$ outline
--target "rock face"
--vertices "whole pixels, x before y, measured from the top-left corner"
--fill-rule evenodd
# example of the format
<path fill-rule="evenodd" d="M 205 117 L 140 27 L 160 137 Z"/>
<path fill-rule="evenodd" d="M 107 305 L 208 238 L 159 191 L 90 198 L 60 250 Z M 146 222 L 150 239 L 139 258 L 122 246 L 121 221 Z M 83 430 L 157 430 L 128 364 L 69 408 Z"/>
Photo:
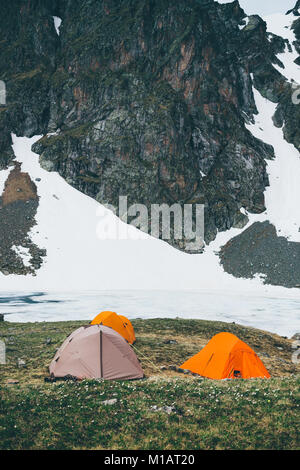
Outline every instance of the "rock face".
<path fill-rule="evenodd" d="M 32 136 L 34 133 L 43 134 L 47 132 L 49 116 L 49 78 L 55 69 L 55 60 L 58 43 L 58 39 L 53 31 L 53 20 L 50 14 L 49 5 L 56 2 L 46 1 L 29 2 L 18 0 L 2 5 L 0 22 L 1 40 L 0 65 L 0 78 L 5 83 L 6 91 L 6 103 L 0 106 L 0 167 L 5 168 L 13 156 L 10 133 L 14 132 L 20 135 Z"/>
<path fill-rule="evenodd" d="M 38 0 L 32 3 L 25 0 L 13 0 L 5 4 L 1 19 L 0 75 L 7 87 L 7 104 L 0 108 L 0 155 L 1 169 L 12 159 L 10 147 L 10 132 L 28 136 L 37 134 L 46 135 L 33 147 L 45 169 L 58 171 L 71 185 L 100 202 L 118 206 L 119 196 L 128 196 L 128 204 L 179 204 L 197 203 L 205 205 L 205 239 L 208 243 L 215 238 L 217 231 L 246 225 L 247 218 L 239 209 L 244 208 L 251 213 L 264 212 L 264 191 L 268 183 L 265 159 L 273 158 L 273 148 L 252 136 L 245 126 L 257 112 L 252 92 L 252 83 L 265 96 L 278 103 L 277 123 L 284 127 L 286 138 L 299 149 L 300 135 L 291 100 L 292 87 L 272 65 L 280 62 L 275 55 L 286 47 L 284 39 L 266 33 L 266 23 L 258 16 L 247 17 L 237 2 L 221 5 L 211 0 L 127 0 Z M 170 239 L 170 243 L 182 250 L 186 250 L 186 241 Z M 58 36 L 52 16 L 60 17 L 62 21 Z"/>
<path fill-rule="evenodd" d="M 35 271 L 40 268 L 43 262 L 43 258 L 46 254 L 45 251 L 37 247 L 31 240 L 29 234 L 30 230 L 36 225 L 35 217 L 38 206 L 38 199 L 36 186 L 27 173 L 21 172 L 21 165 L 17 162 L 14 169 L 10 173 L 6 181 L 2 197 L 0 197 L 0 270 L 4 275 L 15 274 L 22 275 L 35 274 Z"/>

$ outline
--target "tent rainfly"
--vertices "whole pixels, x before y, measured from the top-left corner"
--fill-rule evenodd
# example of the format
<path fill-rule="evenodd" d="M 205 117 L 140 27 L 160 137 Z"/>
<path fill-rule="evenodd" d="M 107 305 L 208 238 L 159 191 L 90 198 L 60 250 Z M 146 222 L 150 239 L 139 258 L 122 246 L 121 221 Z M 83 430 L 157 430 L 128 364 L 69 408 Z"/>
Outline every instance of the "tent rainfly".
<path fill-rule="evenodd" d="M 91 325 L 101 324 L 111 328 L 118 332 L 124 338 L 132 345 L 136 340 L 134 330 L 132 325 L 128 318 L 111 311 L 104 311 L 99 314 L 91 321 Z"/>
<path fill-rule="evenodd" d="M 234 335 L 230 333 L 223 332 L 215 335 L 201 351 L 181 365 L 180 367 L 202 376 L 213 379 L 238 378 L 248 379 L 251 378 L 270 378 L 270 375 L 262 362 L 255 352 L 249 346 Z"/>

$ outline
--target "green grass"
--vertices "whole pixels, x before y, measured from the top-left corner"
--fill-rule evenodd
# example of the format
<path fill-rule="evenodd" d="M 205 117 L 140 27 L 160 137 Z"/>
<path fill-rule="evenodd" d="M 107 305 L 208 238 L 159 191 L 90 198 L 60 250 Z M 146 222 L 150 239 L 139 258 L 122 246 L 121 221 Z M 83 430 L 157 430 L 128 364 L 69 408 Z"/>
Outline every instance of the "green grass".
<path fill-rule="evenodd" d="M 291 363 L 291 341 L 269 333 L 242 327 L 238 325 L 204 321 L 155 319 L 134 321 L 137 339 L 136 348 L 147 378 L 139 381 L 58 381 L 54 383 L 45 383 L 44 378 L 47 374 L 47 368 L 57 348 L 66 335 L 84 322 L 73 322 L 26 324 L 14 324 L 5 322 L 0 325 L 0 338 L 7 343 L 7 364 L 0 367 L 0 449 L 9 449 L 187 449 L 299 449 L 299 427 L 300 383 L 299 368 Z M 213 334 L 223 330 L 231 331 L 250 344 L 263 359 L 272 376 L 270 380 L 254 380 L 215 381 L 179 374 L 168 369 L 161 372 L 159 366 L 178 365 L 201 348 Z M 18 368 L 17 359 L 24 359 L 26 367 Z M 114 405 L 104 405 L 104 400 L 117 399 Z M 12 385 L 7 384 L 9 379 L 17 379 L 19 383 Z M 176 339 L 177 343 L 169 344 L 168 339 Z"/>

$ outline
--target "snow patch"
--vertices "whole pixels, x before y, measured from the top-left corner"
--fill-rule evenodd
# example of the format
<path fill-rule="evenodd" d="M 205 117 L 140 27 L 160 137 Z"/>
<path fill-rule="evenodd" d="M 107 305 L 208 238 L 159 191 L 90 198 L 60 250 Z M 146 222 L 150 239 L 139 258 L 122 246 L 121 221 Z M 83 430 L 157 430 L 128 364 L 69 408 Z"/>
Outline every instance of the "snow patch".
<path fill-rule="evenodd" d="M 52 136 L 56 136 L 60 134 L 61 130 L 60 132 L 60 129 L 57 129 L 55 132 L 47 133 L 46 136 L 48 138 Z"/>
<path fill-rule="evenodd" d="M 62 19 L 56 16 L 53 16 L 54 24 L 56 32 L 59 37 L 60 34 L 60 28 L 62 21 Z"/>
<path fill-rule="evenodd" d="M 255 124 L 245 125 L 252 133 L 256 137 L 273 146 L 275 151 L 275 160 L 267 160 L 267 171 L 269 175 L 270 185 L 266 190 L 265 195 L 265 202 L 267 210 L 263 215 L 264 220 L 268 220 L 276 227 L 278 236 L 283 236 L 294 242 L 300 242 L 300 213 L 299 209 L 300 193 L 300 154 L 293 145 L 288 143 L 284 138 L 282 129 L 276 128 L 273 123 L 272 118 L 275 112 L 277 105 L 262 97 L 258 91 L 254 89 L 254 96 L 259 113 L 255 120 Z"/>
<path fill-rule="evenodd" d="M 232 238 L 242 232 L 240 228 L 218 233 L 216 240 L 207 247 L 204 254 L 192 255 L 178 251 L 165 242 L 152 237 L 124 223 L 110 211 L 97 202 L 73 188 L 57 172 L 48 172 L 40 167 L 39 156 L 31 151 L 32 146 L 41 136 L 36 136 L 30 139 L 13 135 L 13 149 L 17 159 L 22 165 L 22 170 L 30 175 L 33 180 L 40 179 L 38 187 L 39 205 L 36 217 L 37 224 L 31 231 L 31 240 L 38 246 L 47 250 L 46 260 L 35 276 L 0 275 L 0 285 L 2 290 L 23 291 L 33 290 L 46 291 L 92 291 L 141 289 L 150 290 L 209 290 L 213 292 L 225 292 L 228 296 L 236 292 L 254 293 L 258 295 L 286 295 L 288 289 L 263 285 L 260 279 L 237 279 L 223 271 L 217 252 Z M 255 221 L 264 220 L 267 216 L 262 215 L 249 215 L 249 222 L 244 230 Z M 113 239 L 105 239 L 107 231 L 111 234 L 115 232 L 126 234 L 123 238 L 118 235 Z M 288 296 L 300 298 L 299 289 L 288 290 Z"/>
<path fill-rule="evenodd" d="M 267 31 L 282 37 L 284 39 L 288 40 L 291 47 L 291 52 L 287 44 L 284 52 L 277 55 L 278 59 L 284 64 L 284 70 L 278 64 L 272 64 L 276 69 L 290 81 L 295 81 L 300 85 L 300 67 L 294 62 L 299 56 L 293 43 L 297 40 L 291 27 L 296 18 L 293 14 L 285 15 L 280 13 L 267 16 L 263 19 L 267 22 Z"/>
<path fill-rule="evenodd" d="M 0 171 L 0 194 L 1 196 L 3 192 L 5 187 L 5 183 L 9 175 L 13 168 L 14 167 L 10 167 L 10 168 Z"/>
<path fill-rule="evenodd" d="M 272 12 L 281 11 L 283 15 L 284 13 L 295 6 L 296 0 L 276 0 L 278 1 L 270 0 L 266 0 L 258 2 L 258 1 L 243 0 L 239 0 L 239 4 L 248 15 L 258 15 L 262 16 Z M 236 0 L 218 0 L 218 3 L 223 4 L 232 3 Z"/>
<path fill-rule="evenodd" d="M 239 29 L 242 30 L 248 25 L 250 20 L 248 16 L 247 17 L 243 19 L 243 22 L 246 24 L 240 25 L 239 24 Z"/>

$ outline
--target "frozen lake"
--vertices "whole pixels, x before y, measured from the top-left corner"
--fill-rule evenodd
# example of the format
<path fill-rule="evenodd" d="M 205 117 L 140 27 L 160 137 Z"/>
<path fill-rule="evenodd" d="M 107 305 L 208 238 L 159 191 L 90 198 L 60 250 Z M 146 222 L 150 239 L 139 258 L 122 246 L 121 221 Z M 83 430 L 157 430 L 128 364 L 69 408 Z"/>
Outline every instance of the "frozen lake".
<path fill-rule="evenodd" d="M 226 292 L 214 291 L 146 291 L 139 290 L 133 291 L 67 292 L 48 292 L 14 293 L 4 292 L 0 293 L 0 313 L 5 314 L 5 320 L 13 322 L 57 321 L 78 320 L 90 320 L 102 310 L 112 310 L 132 318 L 176 318 L 216 320 L 228 322 L 233 322 L 266 330 L 290 337 L 295 333 L 300 331 L 300 297 L 285 297 L 256 296 L 244 294 L 230 294 Z"/>

